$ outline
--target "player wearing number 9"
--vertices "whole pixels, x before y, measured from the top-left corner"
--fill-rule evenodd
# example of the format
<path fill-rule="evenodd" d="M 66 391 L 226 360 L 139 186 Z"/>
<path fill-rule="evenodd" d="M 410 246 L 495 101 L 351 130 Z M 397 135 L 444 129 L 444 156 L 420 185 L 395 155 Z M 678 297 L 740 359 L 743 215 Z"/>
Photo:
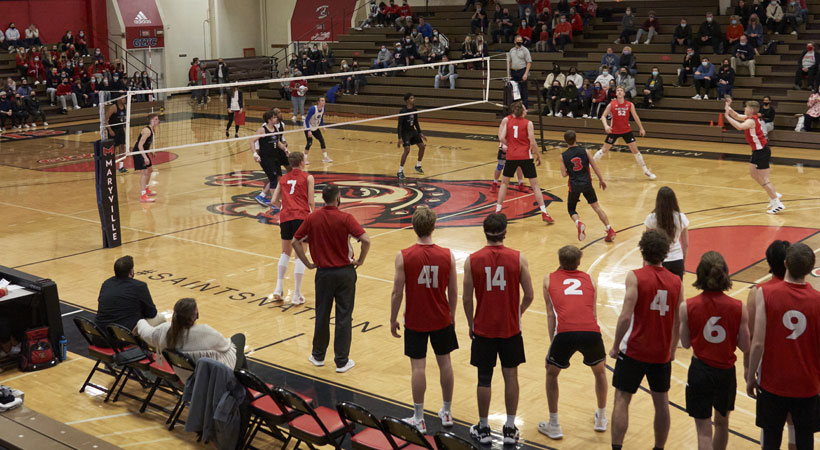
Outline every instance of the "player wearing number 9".
<path fill-rule="evenodd" d="M 693 347 L 693 355 L 689 369 L 686 387 L 686 408 L 689 415 L 695 419 L 699 450 L 715 449 L 720 450 L 727 448 L 728 438 L 729 412 L 734 409 L 737 386 L 735 368 L 735 351 L 739 346 L 746 360 L 749 348 L 748 313 L 741 302 L 723 293 L 732 286 L 725 261 L 720 253 L 710 251 L 703 255 L 697 268 L 697 279 L 693 286 L 704 291 L 679 306 L 680 322 L 680 341 L 684 348 Z M 712 436 L 712 412 L 714 408 L 714 440 Z"/>
<path fill-rule="evenodd" d="M 779 449 L 787 413 L 791 415 L 794 424 L 796 446 L 798 450 L 813 448 L 813 434 L 816 428 L 818 395 L 820 391 L 820 293 L 805 281 L 805 277 L 814 269 L 815 253 L 806 245 L 798 242 L 787 249 L 785 259 L 786 273 L 783 283 L 762 286 L 757 293 L 755 321 L 749 364 L 750 368 L 760 367 L 759 373 L 751 369 L 747 376 L 747 393 L 757 400 L 757 411 L 756 424 L 763 429 L 763 449 Z"/>

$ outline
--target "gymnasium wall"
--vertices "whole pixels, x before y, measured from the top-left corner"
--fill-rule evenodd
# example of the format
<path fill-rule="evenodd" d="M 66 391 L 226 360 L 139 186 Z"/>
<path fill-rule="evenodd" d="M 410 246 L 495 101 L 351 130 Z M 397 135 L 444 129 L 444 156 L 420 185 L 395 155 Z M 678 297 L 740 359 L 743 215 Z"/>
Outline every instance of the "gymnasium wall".
<path fill-rule="evenodd" d="M 0 26 L 4 32 L 10 22 L 15 22 L 23 38 L 25 34 L 25 29 L 33 22 L 40 31 L 41 40 L 47 44 L 59 42 L 66 30 L 71 29 L 75 37 L 80 29 L 84 29 L 89 39 L 89 47 L 107 47 L 108 24 L 106 18 L 106 0 L 22 0 L 18 1 L 0 1 Z"/>
<path fill-rule="evenodd" d="M 227 58 L 243 56 L 243 48 L 254 48 L 257 55 L 262 55 L 261 23 L 260 4 L 259 0 L 216 0 L 216 13 L 215 17 L 216 27 L 216 43 L 214 57 L 222 57 Z"/>

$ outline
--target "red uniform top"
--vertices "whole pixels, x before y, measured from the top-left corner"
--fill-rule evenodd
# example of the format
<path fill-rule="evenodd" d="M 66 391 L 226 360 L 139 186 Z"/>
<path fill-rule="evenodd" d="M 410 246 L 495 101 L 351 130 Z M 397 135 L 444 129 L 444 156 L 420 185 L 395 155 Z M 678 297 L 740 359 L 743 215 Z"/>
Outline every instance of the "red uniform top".
<path fill-rule="evenodd" d="M 559 23 L 555 26 L 553 36 L 554 38 L 558 38 L 562 34 L 566 34 L 571 40 L 572 36 L 572 26 L 568 21 L 563 23 Z"/>
<path fill-rule="evenodd" d="M 572 17 L 571 22 L 573 31 L 583 31 L 584 26 L 583 24 L 583 20 L 581 16 L 581 11 L 579 11 L 576 15 Z"/>
<path fill-rule="evenodd" d="M 200 72 L 200 66 L 196 64 L 193 64 L 189 69 L 189 73 L 188 77 L 190 82 L 194 82 L 195 85 L 199 80 Z"/>
<path fill-rule="evenodd" d="M 687 300 L 687 313 L 691 344 L 696 357 L 711 367 L 723 369 L 729 369 L 733 367 L 736 361 L 735 350 L 737 346 L 737 338 L 741 323 L 743 303 L 721 292 L 705 291 L 699 295 Z"/>
<path fill-rule="evenodd" d="M 411 8 L 409 4 L 404 4 L 399 7 L 399 15 L 403 17 L 410 16 L 412 16 L 412 12 Z"/>
<path fill-rule="evenodd" d="M 638 298 L 634 308 L 630 326 L 620 344 L 620 351 L 632 358 L 643 362 L 660 364 L 669 362 L 671 358 L 671 343 L 674 321 L 681 290 L 681 281 L 679 277 L 666 269 L 662 267 L 648 265 L 633 271 L 637 279 Z"/>
<path fill-rule="evenodd" d="M 594 310 L 595 296 L 595 289 L 591 279 L 587 273 L 576 270 L 571 271 L 560 269 L 550 274 L 548 292 L 556 318 L 556 334 L 566 332 L 600 332 Z"/>
<path fill-rule="evenodd" d="M 516 117 L 510 114 L 507 118 L 507 126 L 506 138 L 508 148 L 506 158 L 508 160 L 525 160 L 532 159 L 532 155 L 530 147 L 530 141 L 528 133 L 528 126 L 530 121 L 523 117 Z"/>
<path fill-rule="evenodd" d="M 394 14 L 398 15 L 400 11 L 400 7 L 397 5 L 388 5 L 387 8 L 387 12 L 390 14 Z"/>
<path fill-rule="evenodd" d="M 610 102 L 610 109 L 612 117 L 612 121 L 611 126 L 612 130 L 612 134 L 622 134 L 629 133 L 631 129 L 629 122 L 630 115 L 633 105 L 630 101 L 624 99 L 624 103 L 618 103 L 618 99 L 615 99 Z"/>
<path fill-rule="evenodd" d="M 773 277 L 769 280 L 756 286 L 759 290 L 765 286 L 770 286 L 784 281 L 783 278 L 780 278 L 774 275 L 771 276 Z M 751 328 L 752 324 L 750 324 Z"/>
<path fill-rule="evenodd" d="M 764 133 L 759 119 L 757 115 L 748 117 L 754 121 L 754 127 L 749 129 L 744 130 L 745 137 L 747 142 L 752 148 L 752 150 L 762 150 L 767 144 L 767 140 Z"/>
<path fill-rule="evenodd" d="M 500 245 L 489 245 L 470 255 L 471 270 L 477 302 L 474 320 L 474 334 L 488 338 L 508 338 L 520 333 L 520 252 Z"/>
<path fill-rule="evenodd" d="M 531 39 L 532 37 L 532 28 L 528 26 L 524 27 L 519 27 L 517 31 L 517 35 L 521 36 L 523 38 Z"/>
<path fill-rule="evenodd" d="M 820 391 L 820 293 L 808 284 L 797 284 L 784 282 L 762 287 L 766 313 L 766 330 L 763 356 L 761 363 L 759 380 L 761 388 L 778 396 L 803 398 L 817 395 Z"/>
<path fill-rule="evenodd" d="M 406 302 L 404 318 L 406 328 L 419 332 L 430 332 L 440 330 L 452 324 L 451 309 L 446 295 L 449 284 L 452 258 L 450 250 L 436 245 L 426 245 L 416 244 L 401 251 L 404 265 Z"/>
<path fill-rule="evenodd" d="M 286 174 L 279 178 L 279 183 L 281 192 L 282 206 L 279 216 L 280 223 L 296 220 L 305 220 L 310 213 L 309 198 L 313 193 L 308 191 L 308 174 L 298 168 L 295 168 Z"/>
<path fill-rule="evenodd" d="M 298 240 L 309 238 L 311 255 L 315 264 L 320 268 L 335 268 L 348 266 L 352 263 L 354 255 L 349 240 L 351 236 L 357 239 L 366 232 L 351 214 L 344 212 L 333 206 L 325 206 L 310 214 L 305 220 L 295 234 L 294 238 Z"/>

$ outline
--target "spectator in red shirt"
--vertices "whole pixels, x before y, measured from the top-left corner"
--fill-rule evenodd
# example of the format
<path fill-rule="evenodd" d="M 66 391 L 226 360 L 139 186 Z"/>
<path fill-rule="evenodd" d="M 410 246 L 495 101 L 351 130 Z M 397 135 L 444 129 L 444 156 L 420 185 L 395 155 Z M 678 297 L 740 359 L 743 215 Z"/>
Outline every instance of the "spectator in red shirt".
<path fill-rule="evenodd" d="M 27 76 L 34 79 L 34 85 L 39 85 L 41 81 L 45 79 L 45 68 L 40 58 L 39 52 L 30 52 L 31 57 L 28 64 Z"/>
<path fill-rule="evenodd" d="M 559 22 L 555 27 L 552 40 L 550 46 L 550 51 L 555 52 L 557 45 L 559 51 L 563 54 L 565 45 L 572 42 L 572 26 L 566 21 L 566 17 L 563 13 L 559 18 Z"/>
<path fill-rule="evenodd" d="M 521 20 L 520 26 L 517 31 L 517 35 L 521 36 L 523 39 L 523 45 L 529 49 L 530 44 L 532 40 L 532 29 L 525 20 Z"/>
<path fill-rule="evenodd" d="M 296 123 L 300 120 L 304 120 L 305 114 L 304 107 L 307 93 L 309 88 L 306 80 L 301 79 L 299 80 L 292 80 L 289 86 L 293 108 L 293 122 Z M 293 76 L 297 77 L 302 75 L 301 71 L 294 69 Z"/>
<path fill-rule="evenodd" d="M 571 27 L 574 34 L 579 33 L 577 34 L 583 33 L 584 29 L 584 24 L 583 19 L 581 14 L 577 12 L 576 8 L 570 8 L 570 16 Z"/>
<path fill-rule="evenodd" d="M 550 14 L 551 12 L 551 7 L 550 0 L 540 0 L 535 3 L 535 10 L 537 15 L 541 15 L 544 10 L 547 10 Z"/>
<path fill-rule="evenodd" d="M 399 17 L 400 11 L 399 6 L 395 5 L 395 0 L 390 0 L 388 5 L 386 9 L 386 16 L 388 23 L 393 22 Z"/>
<path fill-rule="evenodd" d="M 547 52 L 547 45 L 550 39 L 550 34 L 545 23 L 544 25 L 541 25 L 541 30 L 537 44 L 536 42 L 535 50 L 538 52 Z"/>
<path fill-rule="evenodd" d="M 405 32 L 405 25 L 408 21 L 412 21 L 412 11 L 410 5 L 408 4 L 408 0 L 403 0 L 403 4 L 399 7 L 397 7 L 397 13 L 398 17 L 394 21 L 397 29 L 401 32 Z"/>
<path fill-rule="evenodd" d="M 76 39 L 75 44 L 76 50 L 79 55 L 83 57 L 89 56 L 88 53 L 87 38 L 85 34 L 84 30 L 80 30 Z"/>
<path fill-rule="evenodd" d="M 657 19 L 654 11 L 649 11 L 648 18 L 644 22 L 641 28 L 637 32 L 636 39 L 632 43 L 633 45 L 637 45 L 644 34 L 647 34 L 647 38 L 644 44 L 650 44 L 653 37 L 657 35 L 659 31 L 659 22 Z M 742 27 L 741 29 L 741 35 L 742 33 Z"/>
<path fill-rule="evenodd" d="M 61 105 L 61 110 L 62 114 L 67 114 L 67 108 L 66 99 L 69 98 L 71 99 L 73 103 L 74 109 L 80 109 L 78 103 L 77 98 L 73 91 L 71 84 L 69 82 L 68 78 L 63 78 L 62 83 L 57 86 L 56 93 Z"/>

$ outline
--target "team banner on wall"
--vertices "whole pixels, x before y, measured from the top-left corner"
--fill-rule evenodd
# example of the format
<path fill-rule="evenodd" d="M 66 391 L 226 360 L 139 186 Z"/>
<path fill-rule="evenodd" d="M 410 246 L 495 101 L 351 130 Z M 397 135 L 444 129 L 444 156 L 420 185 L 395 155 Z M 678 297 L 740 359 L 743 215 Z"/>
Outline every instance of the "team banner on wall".
<path fill-rule="evenodd" d="M 163 23 L 156 4 L 155 0 L 118 0 L 118 5 L 123 22 L 126 28 L 126 48 L 130 49 L 153 48 L 164 47 L 164 40 Z"/>
<path fill-rule="evenodd" d="M 298 0 L 291 21 L 291 41 L 336 41 L 339 34 L 343 34 L 350 25 L 350 21 L 356 5 L 356 0 Z"/>
<path fill-rule="evenodd" d="M 97 201 L 102 228 L 103 242 L 103 248 L 113 248 L 121 245 L 120 217 L 118 206 L 118 198 L 116 182 L 116 158 L 114 141 L 109 139 L 104 141 L 95 141 L 94 146 L 95 173 Z"/>

